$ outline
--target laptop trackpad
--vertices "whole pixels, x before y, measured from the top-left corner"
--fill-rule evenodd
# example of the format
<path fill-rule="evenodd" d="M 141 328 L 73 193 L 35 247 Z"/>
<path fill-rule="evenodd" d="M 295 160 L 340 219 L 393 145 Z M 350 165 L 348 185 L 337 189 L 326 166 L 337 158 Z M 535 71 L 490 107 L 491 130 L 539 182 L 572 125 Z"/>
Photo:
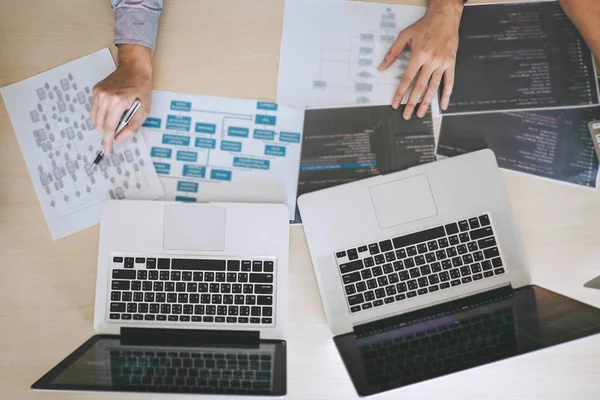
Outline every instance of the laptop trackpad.
<path fill-rule="evenodd" d="M 226 211 L 225 207 L 215 206 L 193 205 L 195 206 L 165 206 L 165 212 L 163 246 L 165 250 L 211 251 L 223 251 L 225 246 L 225 233 Z"/>
<path fill-rule="evenodd" d="M 420 175 L 395 181 L 380 185 L 370 187 L 371 196 L 380 228 L 384 229 L 430 217 L 437 215 L 437 211 L 427 176 L 426 174 Z"/>

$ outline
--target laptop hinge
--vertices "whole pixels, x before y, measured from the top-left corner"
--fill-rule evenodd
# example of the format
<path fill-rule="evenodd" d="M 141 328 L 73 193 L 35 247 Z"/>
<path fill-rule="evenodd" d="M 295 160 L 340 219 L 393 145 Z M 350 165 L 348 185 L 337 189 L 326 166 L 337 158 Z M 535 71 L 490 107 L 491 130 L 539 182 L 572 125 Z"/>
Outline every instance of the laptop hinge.
<path fill-rule="evenodd" d="M 254 346 L 258 347 L 260 343 L 260 336 L 259 331 L 238 331 L 216 330 L 163 329 L 135 328 L 122 327 L 120 333 L 120 340 L 122 345 L 141 345 L 181 347 L 215 345 L 242 346 L 246 347 L 250 346 Z"/>
<path fill-rule="evenodd" d="M 510 298 L 513 294 L 513 290 L 510 284 L 501 287 L 443 303 L 394 316 L 354 326 L 354 333 L 358 336 L 367 336 L 398 328 L 411 323 L 416 323 L 472 308 L 488 303 Z"/>

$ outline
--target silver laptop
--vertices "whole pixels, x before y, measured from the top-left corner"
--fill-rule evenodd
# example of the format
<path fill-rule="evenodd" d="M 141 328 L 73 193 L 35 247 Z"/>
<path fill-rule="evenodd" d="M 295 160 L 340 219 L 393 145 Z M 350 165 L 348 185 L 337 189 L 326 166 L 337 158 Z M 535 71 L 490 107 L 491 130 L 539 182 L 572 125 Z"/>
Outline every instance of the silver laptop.
<path fill-rule="evenodd" d="M 85 343 L 32 386 L 39 390 L 73 390 L 215 394 L 282 396 L 286 390 L 285 342 L 289 251 L 289 211 L 287 206 L 275 204 L 190 203 L 129 201 L 107 201 L 103 207 L 99 245 L 94 327 L 98 334 Z"/>
<path fill-rule="evenodd" d="M 413 168 L 396 173 L 367 179 L 301 196 L 298 203 L 321 295 L 331 330 L 337 335 L 352 332 L 355 328 L 401 314 L 507 286 L 518 288 L 529 284 L 531 279 L 494 154 L 489 149 Z"/>

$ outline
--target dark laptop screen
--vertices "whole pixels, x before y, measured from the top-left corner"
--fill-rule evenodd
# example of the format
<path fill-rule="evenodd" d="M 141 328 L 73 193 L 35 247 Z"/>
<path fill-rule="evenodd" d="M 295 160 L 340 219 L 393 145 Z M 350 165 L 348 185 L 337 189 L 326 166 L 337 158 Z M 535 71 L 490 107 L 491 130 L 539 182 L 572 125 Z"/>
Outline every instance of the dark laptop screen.
<path fill-rule="evenodd" d="M 334 339 L 359 396 L 366 396 L 397 388 L 559 344 L 600 332 L 600 310 L 594 308 L 538 287 L 530 286 L 496 296 L 478 297 L 474 303 L 456 308 L 431 309 L 431 317 L 420 315 L 418 320 L 397 323 L 390 329 L 378 326 L 376 331 L 358 334 L 352 333 L 339 336 Z"/>
<path fill-rule="evenodd" d="M 284 395 L 286 391 L 285 362 L 285 348 L 283 342 L 275 341 L 262 341 L 255 347 L 210 346 L 204 347 L 166 347 L 122 345 L 119 336 L 104 336 L 100 335 L 92 338 L 46 375 L 33 385 L 33 389 L 139 392 L 179 393 L 278 396 Z"/>

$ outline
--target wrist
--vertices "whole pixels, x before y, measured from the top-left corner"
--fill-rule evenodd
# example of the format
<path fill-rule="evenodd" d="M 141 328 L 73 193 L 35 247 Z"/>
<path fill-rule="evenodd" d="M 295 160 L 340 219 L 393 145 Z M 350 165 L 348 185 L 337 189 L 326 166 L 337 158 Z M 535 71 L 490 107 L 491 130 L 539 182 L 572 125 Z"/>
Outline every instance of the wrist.
<path fill-rule="evenodd" d="M 118 66 L 128 68 L 134 70 L 138 74 L 142 74 L 151 77 L 152 75 L 152 62 L 153 50 L 145 46 L 134 44 L 122 44 L 118 46 Z"/>
<path fill-rule="evenodd" d="M 447 14 L 445 15 L 460 17 L 464 8 L 464 0 L 428 0 L 427 12 L 433 12 Z"/>

